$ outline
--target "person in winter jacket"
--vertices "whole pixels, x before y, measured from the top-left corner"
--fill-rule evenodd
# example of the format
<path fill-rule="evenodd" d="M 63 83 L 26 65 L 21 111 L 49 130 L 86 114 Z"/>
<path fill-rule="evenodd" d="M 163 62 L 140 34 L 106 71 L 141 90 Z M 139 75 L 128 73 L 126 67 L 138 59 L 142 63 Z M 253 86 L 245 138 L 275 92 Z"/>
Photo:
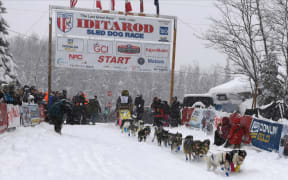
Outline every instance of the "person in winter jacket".
<path fill-rule="evenodd" d="M 152 110 L 153 108 L 154 117 L 154 121 L 153 125 L 159 127 L 163 126 L 162 122 L 164 115 L 164 110 L 163 106 L 161 102 L 161 99 L 159 99 L 156 97 L 154 97 L 153 102 L 151 105 Z"/>
<path fill-rule="evenodd" d="M 92 99 L 89 101 L 88 108 L 87 108 L 89 113 L 91 114 L 92 122 L 94 124 L 95 124 L 97 119 L 98 119 L 99 115 L 100 112 L 101 114 L 101 108 L 99 102 L 96 95 L 95 97 L 94 95 L 94 99 Z"/>
<path fill-rule="evenodd" d="M 116 107 L 117 112 L 120 109 L 127 109 L 131 112 L 129 113 L 132 113 L 133 107 L 132 101 L 132 97 L 129 95 L 129 91 L 128 90 L 124 90 L 121 92 L 121 96 L 118 97 Z"/>
<path fill-rule="evenodd" d="M 135 99 L 134 104 L 136 108 L 137 120 L 142 120 L 142 118 L 144 111 L 144 102 L 145 104 L 144 98 L 143 100 L 141 93 L 139 96 L 138 94 L 136 98 Z"/>
<path fill-rule="evenodd" d="M 228 146 L 234 145 L 234 149 L 236 148 L 240 148 L 241 142 L 242 142 L 242 138 L 244 134 L 244 130 L 245 131 L 243 127 L 241 126 L 240 121 L 240 117 L 234 117 L 233 119 L 233 123 L 234 123 L 230 130 L 228 135 L 227 137 L 228 141 L 226 142 L 225 147 L 230 147 Z"/>
<path fill-rule="evenodd" d="M 174 126 L 178 126 L 178 124 L 181 124 L 180 117 L 180 102 L 178 101 L 176 96 L 174 97 L 173 98 L 173 99 L 170 110 L 170 116 L 172 121 L 171 125 Z"/>
<path fill-rule="evenodd" d="M 222 122 L 218 124 L 217 129 L 215 132 L 214 139 L 214 144 L 218 146 L 220 146 L 224 144 L 229 134 L 231 127 L 229 117 L 223 117 Z"/>
<path fill-rule="evenodd" d="M 61 134 L 62 127 L 63 123 L 63 117 L 65 113 L 70 113 L 71 110 L 72 112 L 72 104 L 68 101 L 64 99 L 60 100 L 59 100 L 53 104 L 51 108 L 50 108 L 48 112 L 49 116 L 54 124 L 54 129 L 57 133 Z"/>
<path fill-rule="evenodd" d="M 164 121 L 164 126 L 168 126 L 170 124 L 168 123 L 169 117 L 170 109 L 169 105 L 167 101 L 163 101 L 163 105 L 164 115 L 164 119 L 163 117 Z"/>
<path fill-rule="evenodd" d="M 115 110 L 117 113 L 117 117 L 116 124 L 121 124 L 121 126 L 123 125 L 122 121 L 120 122 L 119 123 L 120 114 L 120 110 L 128 110 L 131 116 L 133 109 L 133 102 L 132 98 L 129 94 L 129 91 L 128 90 L 124 90 L 121 92 L 121 96 L 118 97 L 116 105 L 116 110 Z"/>

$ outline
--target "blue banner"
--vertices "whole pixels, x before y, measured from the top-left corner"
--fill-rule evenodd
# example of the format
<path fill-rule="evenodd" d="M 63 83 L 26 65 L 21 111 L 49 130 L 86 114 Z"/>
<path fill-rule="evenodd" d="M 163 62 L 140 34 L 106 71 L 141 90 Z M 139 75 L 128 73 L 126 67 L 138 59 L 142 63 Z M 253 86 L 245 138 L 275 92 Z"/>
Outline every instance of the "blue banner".
<path fill-rule="evenodd" d="M 279 151 L 279 147 L 281 135 L 283 127 L 283 125 L 281 124 L 271 122 L 263 120 L 253 119 L 253 120 L 250 127 L 250 135 L 252 139 L 251 144 L 261 149 L 266 150 L 271 152 L 273 150 L 278 152 Z"/>

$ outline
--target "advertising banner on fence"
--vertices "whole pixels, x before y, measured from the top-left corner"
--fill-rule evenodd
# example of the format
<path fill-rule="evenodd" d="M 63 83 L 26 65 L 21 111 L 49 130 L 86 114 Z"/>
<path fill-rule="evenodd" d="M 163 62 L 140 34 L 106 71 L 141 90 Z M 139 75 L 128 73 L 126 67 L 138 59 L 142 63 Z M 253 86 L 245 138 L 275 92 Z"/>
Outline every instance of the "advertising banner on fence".
<path fill-rule="evenodd" d="M 186 124 L 189 124 L 191 127 L 200 128 L 201 124 L 201 120 L 203 119 L 203 109 L 194 109 L 194 111 L 193 111 L 190 121 Z"/>
<path fill-rule="evenodd" d="M 192 114 L 194 110 L 194 108 L 190 107 L 184 107 L 182 110 L 181 116 L 182 118 L 182 124 L 186 124 L 190 121 Z"/>
<path fill-rule="evenodd" d="M 35 125 L 40 123 L 40 117 L 38 105 L 29 105 L 28 108 L 29 106 L 29 111 L 32 125 Z"/>
<path fill-rule="evenodd" d="M 27 105 L 29 104 L 25 105 L 22 105 L 22 120 L 23 126 L 27 126 L 39 124 L 40 122 L 40 116 L 39 112 L 38 105 L 31 104 Z"/>
<path fill-rule="evenodd" d="M 216 115 L 214 110 L 208 109 L 199 109 L 197 108 L 193 110 L 190 121 L 186 124 L 192 127 L 199 128 L 205 127 L 206 126 L 208 122 L 214 122 L 215 116 Z"/>
<path fill-rule="evenodd" d="M 25 105 L 22 105 L 21 109 L 22 117 L 22 123 L 24 127 L 29 126 L 31 125 L 31 121 L 29 111 L 29 107 Z"/>
<path fill-rule="evenodd" d="M 8 123 L 7 112 L 7 105 L 3 103 L 0 103 L 0 133 L 1 133 L 5 132 L 8 127 Z"/>
<path fill-rule="evenodd" d="M 41 104 L 37 107 L 39 108 L 40 122 L 44 122 L 46 117 L 45 113 L 45 109 L 43 104 Z"/>
<path fill-rule="evenodd" d="M 7 104 L 7 108 L 8 122 L 8 128 L 19 127 L 20 125 L 20 111 L 19 106 L 16 106 L 11 104 Z"/>
<path fill-rule="evenodd" d="M 55 28 L 57 45 L 55 63 L 57 67 L 110 70 L 147 72 L 156 72 L 169 71 L 173 45 L 174 19 L 173 17 L 168 18 L 130 15 L 126 16 L 123 14 L 113 14 L 94 12 L 79 11 L 68 9 L 57 9 L 55 12 Z"/>
<path fill-rule="evenodd" d="M 252 145 L 253 145 L 261 149 L 263 149 L 271 152 L 272 151 L 277 151 L 279 150 L 279 146 L 281 134 L 282 133 L 283 125 L 281 124 L 270 122 L 263 120 L 259 120 L 254 118 L 251 124 L 250 129 L 250 133 L 252 140 Z"/>

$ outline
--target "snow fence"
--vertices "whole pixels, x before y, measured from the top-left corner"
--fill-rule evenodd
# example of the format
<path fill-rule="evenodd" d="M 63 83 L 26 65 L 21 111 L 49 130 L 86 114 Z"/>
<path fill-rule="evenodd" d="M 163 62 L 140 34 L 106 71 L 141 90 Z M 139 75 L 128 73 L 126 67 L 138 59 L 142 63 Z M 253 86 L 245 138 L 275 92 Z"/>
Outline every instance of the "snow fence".
<path fill-rule="evenodd" d="M 22 106 L 9 104 L 1 103 L 0 104 L 0 133 L 4 133 L 5 131 L 10 129 L 14 129 L 21 126 L 27 127 L 28 126 L 34 126 L 45 120 L 44 106 L 43 105 L 31 104 L 23 104 Z"/>

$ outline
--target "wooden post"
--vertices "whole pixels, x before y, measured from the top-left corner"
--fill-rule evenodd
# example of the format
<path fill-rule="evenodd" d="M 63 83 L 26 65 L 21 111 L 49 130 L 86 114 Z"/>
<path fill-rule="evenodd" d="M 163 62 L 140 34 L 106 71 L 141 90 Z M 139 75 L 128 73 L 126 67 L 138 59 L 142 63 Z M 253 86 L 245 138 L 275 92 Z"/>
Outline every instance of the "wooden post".
<path fill-rule="evenodd" d="M 48 47 L 49 45 L 48 60 L 48 105 L 49 103 L 49 99 L 51 92 L 51 85 L 52 63 L 52 23 L 51 10 L 49 7 L 49 43 Z"/>
<path fill-rule="evenodd" d="M 174 22 L 174 27 L 173 42 L 173 47 L 172 62 L 171 76 L 171 80 L 170 95 L 170 104 L 172 104 L 172 100 L 174 91 L 174 75 L 175 65 L 176 49 L 176 41 L 177 25 L 177 21 L 175 17 Z"/>

